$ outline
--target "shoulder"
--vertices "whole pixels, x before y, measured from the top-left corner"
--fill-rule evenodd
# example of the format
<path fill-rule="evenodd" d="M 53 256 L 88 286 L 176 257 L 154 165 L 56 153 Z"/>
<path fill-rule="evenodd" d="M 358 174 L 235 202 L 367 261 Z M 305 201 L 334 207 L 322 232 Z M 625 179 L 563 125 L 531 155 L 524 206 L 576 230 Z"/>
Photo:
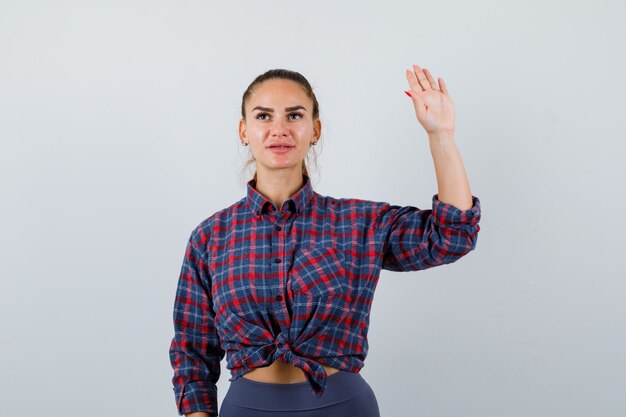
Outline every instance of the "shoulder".
<path fill-rule="evenodd" d="M 316 193 L 315 197 L 318 203 L 324 206 L 329 206 L 339 213 L 346 213 L 371 216 L 374 217 L 383 210 L 387 208 L 390 204 L 384 201 L 371 200 L 357 197 L 337 197 L 321 195 Z"/>
<path fill-rule="evenodd" d="M 243 210 L 248 209 L 245 197 L 241 199 L 228 206 L 218 210 L 207 217 L 194 226 L 190 234 L 189 240 L 198 248 L 206 248 L 208 245 L 212 235 L 216 235 L 219 230 L 224 228 L 228 224 L 232 223 L 235 216 Z"/>

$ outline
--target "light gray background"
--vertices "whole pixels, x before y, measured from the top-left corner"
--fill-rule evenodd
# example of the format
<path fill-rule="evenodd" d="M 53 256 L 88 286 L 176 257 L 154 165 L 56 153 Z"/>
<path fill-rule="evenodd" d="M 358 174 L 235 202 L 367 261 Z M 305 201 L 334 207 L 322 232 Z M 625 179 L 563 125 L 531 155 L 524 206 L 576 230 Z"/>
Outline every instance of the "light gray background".
<path fill-rule="evenodd" d="M 457 110 L 456 139 L 475 195 L 482 200 L 483 216 L 476 250 L 454 264 L 419 272 L 382 272 L 372 311 L 369 355 L 361 373 L 375 390 L 383 417 L 400 416 L 624 416 L 626 386 L 624 248 L 625 64 L 623 2 L 384 1 L 294 2 L 124 1 L 0 1 L 0 254 L 0 415 L 66 416 L 176 416 L 168 349 L 173 334 L 172 307 L 187 237 L 198 222 L 242 197 L 249 174 L 239 177 L 247 149 L 240 147 L 236 129 L 243 90 L 260 72 L 280 67 L 299 71 L 309 79 L 320 101 L 324 142 L 312 183 L 318 193 L 340 197 L 354 197 L 429 208 L 437 181 L 425 133 L 415 116 L 404 73 L 415 62 L 445 79 Z M 220 405 L 231 377 L 223 361 L 219 391 Z"/>

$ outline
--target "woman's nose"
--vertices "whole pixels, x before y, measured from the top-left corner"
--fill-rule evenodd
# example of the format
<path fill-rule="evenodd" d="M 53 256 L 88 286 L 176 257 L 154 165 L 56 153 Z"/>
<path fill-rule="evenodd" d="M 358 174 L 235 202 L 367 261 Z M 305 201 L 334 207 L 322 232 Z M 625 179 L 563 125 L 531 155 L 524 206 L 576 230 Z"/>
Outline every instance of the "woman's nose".
<path fill-rule="evenodd" d="M 275 136 L 278 135 L 284 135 L 287 131 L 288 130 L 285 121 L 279 118 L 278 118 L 272 123 L 271 128 L 271 134 Z"/>

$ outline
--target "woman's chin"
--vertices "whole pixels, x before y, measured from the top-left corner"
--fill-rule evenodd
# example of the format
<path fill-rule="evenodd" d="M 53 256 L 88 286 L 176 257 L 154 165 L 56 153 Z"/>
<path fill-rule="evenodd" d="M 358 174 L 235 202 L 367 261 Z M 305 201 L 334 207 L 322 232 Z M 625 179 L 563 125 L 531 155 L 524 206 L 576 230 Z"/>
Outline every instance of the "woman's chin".
<path fill-rule="evenodd" d="M 266 169 L 294 169 L 299 166 L 301 166 L 302 162 L 294 161 L 290 159 L 286 159 L 282 160 L 273 160 L 263 164 Z M 257 163 L 258 165 L 258 160 Z"/>

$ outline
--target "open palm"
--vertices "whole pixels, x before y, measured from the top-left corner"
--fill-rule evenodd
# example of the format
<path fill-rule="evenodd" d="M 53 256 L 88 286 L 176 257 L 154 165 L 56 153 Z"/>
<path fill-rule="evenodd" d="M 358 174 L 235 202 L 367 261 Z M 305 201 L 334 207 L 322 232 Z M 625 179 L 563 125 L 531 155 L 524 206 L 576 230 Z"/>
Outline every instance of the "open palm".
<path fill-rule="evenodd" d="M 426 69 L 414 64 L 413 71 L 406 70 L 406 76 L 410 86 L 410 93 L 415 109 L 416 117 L 429 135 L 444 134 L 454 133 L 455 127 L 455 111 L 453 103 L 443 79 L 439 77 L 439 83 L 438 85 L 431 73 Z"/>

